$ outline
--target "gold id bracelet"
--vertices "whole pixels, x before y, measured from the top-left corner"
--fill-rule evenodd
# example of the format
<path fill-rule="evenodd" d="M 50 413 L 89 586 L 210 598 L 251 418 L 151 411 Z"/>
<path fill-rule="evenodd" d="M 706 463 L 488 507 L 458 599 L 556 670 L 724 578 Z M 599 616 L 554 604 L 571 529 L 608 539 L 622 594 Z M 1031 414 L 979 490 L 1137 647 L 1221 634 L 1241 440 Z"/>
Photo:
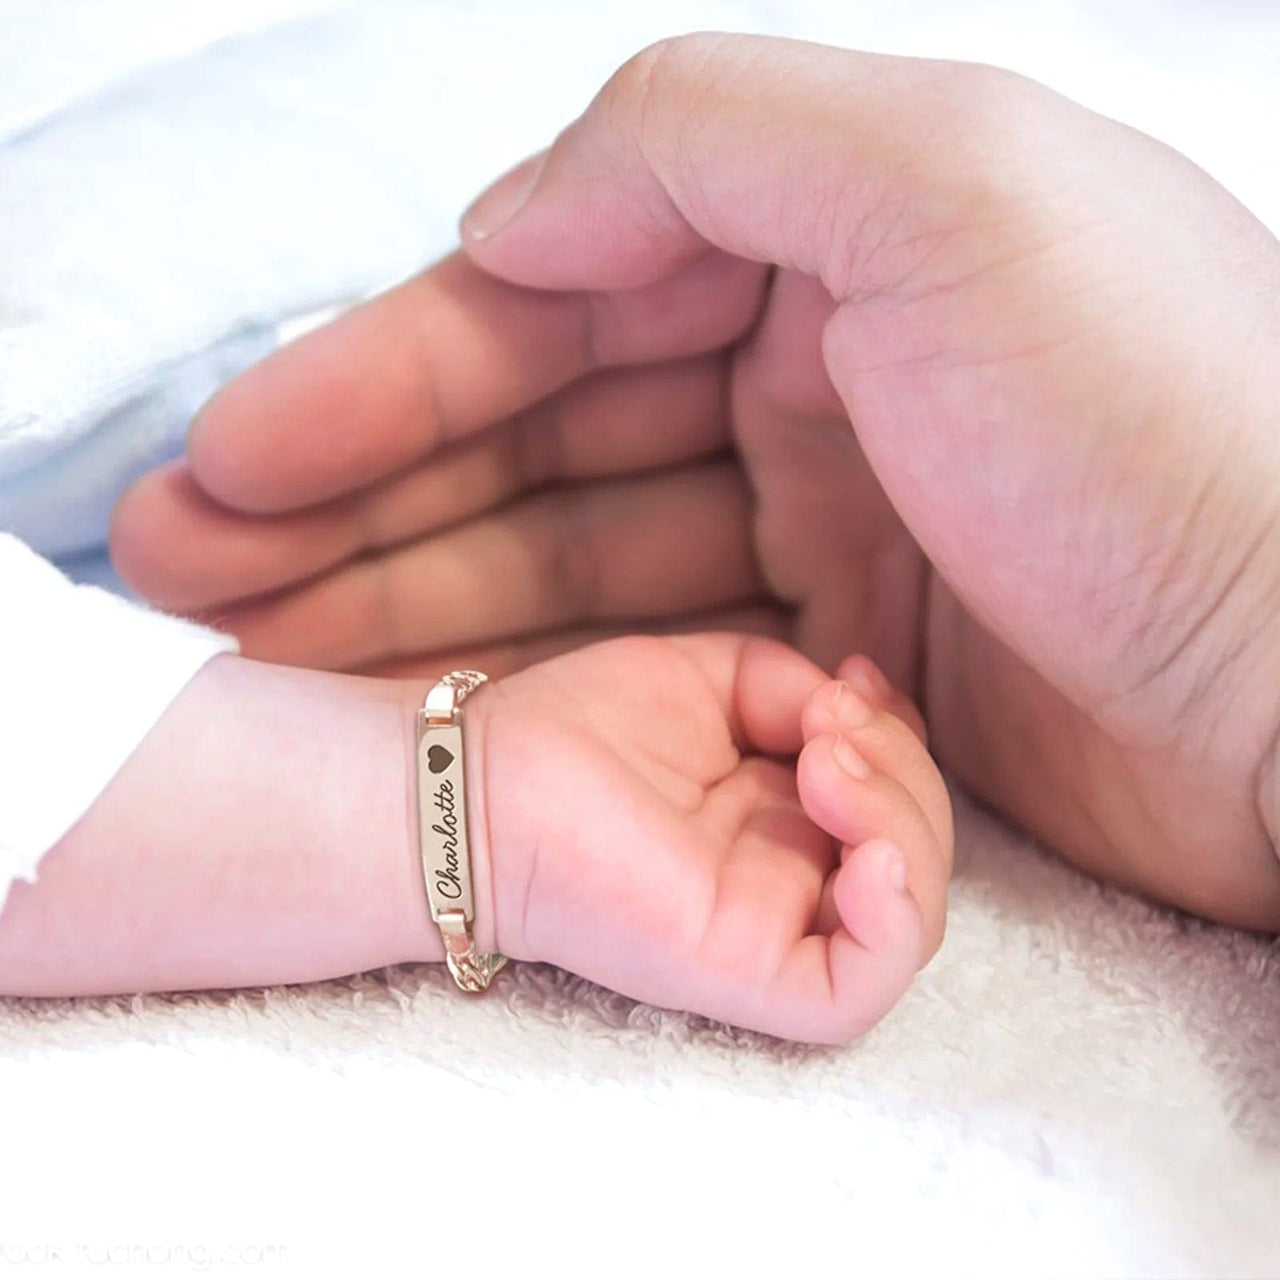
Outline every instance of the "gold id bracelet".
<path fill-rule="evenodd" d="M 417 716 L 417 786 L 420 850 L 431 915 L 440 930 L 444 942 L 448 967 L 457 985 L 464 991 L 478 993 L 487 989 L 494 975 L 508 962 L 504 955 L 477 953 L 472 929 L 475 918 L 469 850 L 461 703 L 488 678 L 480 672 L 463 670 L 449 673 L 430 689 Z"/>

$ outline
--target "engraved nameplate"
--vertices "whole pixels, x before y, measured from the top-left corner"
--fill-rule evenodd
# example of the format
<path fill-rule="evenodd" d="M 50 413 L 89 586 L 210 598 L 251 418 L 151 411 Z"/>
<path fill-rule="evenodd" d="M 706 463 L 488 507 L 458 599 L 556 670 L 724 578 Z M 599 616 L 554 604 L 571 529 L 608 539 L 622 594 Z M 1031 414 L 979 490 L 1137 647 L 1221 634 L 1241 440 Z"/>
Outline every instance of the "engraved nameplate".
<path fill-rule="evenodd" d="M 461 910 L 470 922 L 474 917 L 466 823 L 466 806 L 461 727 L 456 725 L 433 726 L 420 722 L 418 749 L 418 791 L 420 846 L 432 917 L 436 921 L 442 912 Z"/>

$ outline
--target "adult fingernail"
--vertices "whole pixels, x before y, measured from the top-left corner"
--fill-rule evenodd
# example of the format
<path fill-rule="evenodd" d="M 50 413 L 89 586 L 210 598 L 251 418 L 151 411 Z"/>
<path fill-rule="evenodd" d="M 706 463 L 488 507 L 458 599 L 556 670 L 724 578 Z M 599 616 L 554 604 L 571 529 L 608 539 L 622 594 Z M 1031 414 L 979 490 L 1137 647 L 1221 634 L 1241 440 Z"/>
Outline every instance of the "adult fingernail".
<path fill-rule="evenodd" d="M 849 775 L 858 779 L 864 779 L 870 776 L 871 769 L 865 760 L 844 737 L 838 737 L 832 749 L 833 757 L 840 768 Z"/>
<path fill-rule="evenodd" d="M 833 717 L 843 726 L 852 729 L 859 729 L 870 723 L 873 713 L 866 700 L 845 681 L 839 681 L 831 705 Z"/>
<path fill-rule="evenodd" d="M 461 216 L 460 229 L 464 238 L 473 241 L 490 238 L 510 223 L 529 198 L 548 153 L 549 147 L 525 159 L 498 179 L 477 197 Z"/>

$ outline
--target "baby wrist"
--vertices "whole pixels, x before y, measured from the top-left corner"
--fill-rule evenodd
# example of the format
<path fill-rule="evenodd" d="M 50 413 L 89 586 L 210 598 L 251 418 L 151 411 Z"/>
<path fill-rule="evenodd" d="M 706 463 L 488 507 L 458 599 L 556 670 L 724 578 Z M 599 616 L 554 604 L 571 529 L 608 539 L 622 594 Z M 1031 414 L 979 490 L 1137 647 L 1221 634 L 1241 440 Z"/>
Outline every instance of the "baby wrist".
<path fill-rule="evenodd" d="M 429 912 L 441 938 L 445 961 L 458 987 L 469 992 L 483 992 L 507 959 L 498 949 L 487 816 L 486 731 L 483 719 L 477 726 L 477 706 L 469 698 L 486 684 L 487 677 L 475 671 L 454 671 L 431 687 L 417 712 L 415 763 L 418 842 Z"/>

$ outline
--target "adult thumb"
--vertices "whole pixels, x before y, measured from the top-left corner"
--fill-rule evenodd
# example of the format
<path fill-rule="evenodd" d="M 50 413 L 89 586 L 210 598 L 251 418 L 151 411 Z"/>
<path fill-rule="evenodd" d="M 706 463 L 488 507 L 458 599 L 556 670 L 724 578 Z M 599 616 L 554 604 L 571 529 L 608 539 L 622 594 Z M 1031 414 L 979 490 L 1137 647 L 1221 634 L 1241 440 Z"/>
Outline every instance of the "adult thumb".
<path fill-rule="evenodd" d="M 746 259 L 789 267 L 820 278 L 838 302 L 851 291 L 879 287 L 894 265 L 877 251 L 888 241 L 907 245 L 936 227 L 962 225 L 991 194 L 990 175 L 1011 132 L 1003 123 L 1011 94 L 1050 93 L 1020 77 L 988 67 L 866 54 L 789 39 L 700 32 L 663 41 L 641 51 L 620 68 L 552 145 L 509 171 L 476 199 L 461 219 L 462 246 L 479 267 L 511 282 L 542 288 L 598 290 L 638 286 L 669 275 L 712 247 Z"/>

